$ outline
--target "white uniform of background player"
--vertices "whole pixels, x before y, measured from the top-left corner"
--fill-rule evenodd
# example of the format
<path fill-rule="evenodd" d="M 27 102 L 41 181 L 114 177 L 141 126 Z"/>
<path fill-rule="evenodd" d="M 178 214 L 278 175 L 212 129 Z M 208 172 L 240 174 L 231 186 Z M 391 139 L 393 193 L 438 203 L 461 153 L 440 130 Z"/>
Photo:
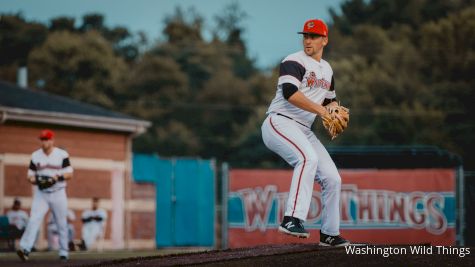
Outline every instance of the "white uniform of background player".
<path fill-rule="evenodd" d="M 96 240 L 102 235 L 105 228 L 105 224 L 107 219 L 107 212 L 103 209 L 98 207 L 100 201 L 96 198 L 94 198 L 92 204 L 92 208 L 84 211 L 82 214 L 81 218 L 83 222 L 82 232 L 83 244 L 83 249 L 90 249 Z"/>
<path fill-rule="evenodd" d="M 59 245 L 59 237 L 57 224 L 54 218 L 53 213 L 50 213 L 47 220 L 47 232 L 48 246 L 48 250 L 57 250 Z M 75 231 L 74 226 L 73 224 L 76 218 L 75 213 L 70 209 L 68 209 L 67 217 L 68 239 L 68 246 L 70 250 L 75 248 L 74 247 L 74 241 Z"/>
<path fill-rule="evenodd" d="M 21 204 L 20 200 L 16 199 L 15 199 L 13 204 L 12 209 L 7 212 L 6 215 L 8 217 L 9 223 L 10 225 L 14 225 L 17 229 L 19 231 L 23 231 L 27 225 L 29 219 L 28 215 L 25 211 L 20 209 L 21 208 Z"/>
<path fill-rule="evenodd" d="M 44 217 L 50 208 L 57 223 L 59 238 L 59 255 L 61 259 L 68 259 L 68 246 L 67 215 L 68 209 L 66 191 L 66 180 L 72 178 L 73 169 L 70 164 L 68 152 L 54 146 L 54 133 L 50 130 L 43 130 L 40 135 L 41 144 L 41 148 L 32 153 L 31 160 L 28 172 L 28 178 L 32 185 L 36 183 L 35 175 L 52 176 L 57 181 L 54 185 L 48 188 L 41 190 L 36 185 L 34 188 L 34 193 L 29 222 L 25 231 L 20 241 L 20 249 L 16 252 L 22 260 L 27 260 L 35 239 L 37 233 Z"/>
<path fill-rule="evenodd" d="M 306 220 L 310 205 L 315 179 L 321 185 L 323 210 L 322 215 L 321 238 L 328 236 L 334 239 L 330 242 L 321 242 L 321 244 L 331 246 L 349 243 L 339 236 L 340 216 L 340 201 L 341 179 L 336 167 L 328 152 L 313 132 L 311 128 L 316 116 L 330 116 L 323 106 L 332 103 L 336 98 L 332 69 L 328 62 L 321 58 L 324 46 L 328 43 L 327 35 L 328 30 L 326 25 L 320 20 L 310 20 L 305 23 L 303 33 L 303 40 L 304 50 L 287 56 L 281 63 L 276 95 L 267 112 L 268 116 L 263 123 L 262 128 L 263 141 L 268 148 L 278 154 L 294 168 L 289 195 L 286 206 L 284 219 L 278 231 L 304 238 L 309 237 L 309 233 L 304 229 L 302 222 Z"/>

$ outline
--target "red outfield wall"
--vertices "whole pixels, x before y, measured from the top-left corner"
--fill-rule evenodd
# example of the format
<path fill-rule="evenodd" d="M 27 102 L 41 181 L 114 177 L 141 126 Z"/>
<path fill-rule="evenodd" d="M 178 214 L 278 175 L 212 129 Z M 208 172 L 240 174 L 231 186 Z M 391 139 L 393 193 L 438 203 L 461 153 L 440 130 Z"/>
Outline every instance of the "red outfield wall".
<path fill-rule="evenodd" d="M 376 244 L 406 244 L 429 243 L 433 245 L 455 245 L 455 169 L 411 169 L 409 170 L 340 170 L 342 178 L 341 207 L 341 234 L 353 242 L 360 242 Z M 305 226 L 311 233 L 310 239 L 299 239 L 278 233 L 277 229 L 283 216 L 292 174 L 292 170 L 254 170 L 236 169 L 230 171 L 228 208 L 229 230 L 229 247 L 255 246 L 261 244 L 303 242 L 318 243 L 322 206 L 320 186 L 315 182 L 311 206 Z"/>

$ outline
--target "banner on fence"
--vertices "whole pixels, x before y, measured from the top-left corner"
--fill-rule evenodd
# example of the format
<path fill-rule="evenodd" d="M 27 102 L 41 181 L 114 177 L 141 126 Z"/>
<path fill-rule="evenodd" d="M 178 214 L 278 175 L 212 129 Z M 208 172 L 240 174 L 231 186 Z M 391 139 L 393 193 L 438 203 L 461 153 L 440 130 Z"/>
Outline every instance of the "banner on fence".
<path fill-rule="evenodd" d="M 342 178 L 341 203 L 341 234 L 353 242 L 361 242 L 375 244 L 411 244 L 430 243 L 434 245 L 455 245 L 455 169 L 411 169 L 409 170 L 340 170 Z M 229 247 L 253 246 L 263 244 L 302 242 L 318 243 L 322 206 L 320 186 L 315 183 L 311 205 L 305 226 L 311 233 L 310 238 L 303 240 L 278 233 L 277 229 L 282 219 L 289 190 L 292 170 L 244 170 L 236 169 L 229 172 L 230 189 L 228 202 L 229 238 Z"/>

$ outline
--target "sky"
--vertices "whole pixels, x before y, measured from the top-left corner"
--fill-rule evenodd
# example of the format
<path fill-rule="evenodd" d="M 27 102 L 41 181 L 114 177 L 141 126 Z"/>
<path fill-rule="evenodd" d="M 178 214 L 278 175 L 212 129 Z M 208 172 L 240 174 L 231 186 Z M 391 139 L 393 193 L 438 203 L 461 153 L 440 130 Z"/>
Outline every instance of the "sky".
<path fill-rule="evenodd" d="M 301 30 L 305 21 L 312 18 L 320 18 L 327 22 L 331 19 L 328 11 L 330 7 L 339 12 L 339 7 L 344 0 L 294 0 L 288 1 L 278 0 L 140 0 L 0 0 L 0 13 L 21 13 L 26 20 L 48 24 L 51 18 L 62 16 L 72 17 L 76 19 L 76 24 L 81 24 L 83 15 L 90 13 L 102 13 L 105 18 L 105 23 L 108 27 L 123 26 L 135 33 L 143 30 L 151 42 L 163 39 L 162 31 L 164 27 L 164 21 L 165 17 L 173 14 L 178 6 L 185 10 L 193 7 L 205 20 L 204 28 L 205 28 L 204 36 L 210 36 L 211 29 L 215 27 L 214 16 L 218 15 L 230 3 L 237 2 L 241 9 L 249 15 L 242 24 L 245 30 L 243 37 L 247 45 L 250 57 L 255 59 L 258 67 L 265 69 L 278 63 L 286 56 L 301 49 L 301 38 L 295 33 Z"/>

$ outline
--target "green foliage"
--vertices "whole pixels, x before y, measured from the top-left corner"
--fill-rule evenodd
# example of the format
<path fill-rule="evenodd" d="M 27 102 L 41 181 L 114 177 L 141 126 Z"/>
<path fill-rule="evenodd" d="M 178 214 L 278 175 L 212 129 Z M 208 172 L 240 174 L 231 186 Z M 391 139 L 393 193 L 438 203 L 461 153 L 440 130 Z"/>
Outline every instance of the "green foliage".
<path fill-rule="evenodd" d="M 191 156 L 212 157 L 230 162 L 232 166 L 260 167 L 282 167 L 287 164 L 263 145 L 260 128 L 268 106 L 275 94 L 278 65 L 268 74 L 256 68 L 254 59 L 250 58 L 242 34 L 246 31 L 242 23 L 248 16 L 236 3 L 231 3 L 215 17 L 215 27 L 207 30 L 205 20 L 194 9 L 184 10 L 178 7 L 173 14 L 165 18 L 164 39 L 149 46 L 142 34 L 134 34 L 124 27 L 107 27 L 101 14 L 86 14 L 77 28 L 74 19 L 66 17 L 53 18 L 48 26 L 26 21 L 19 15 L 2 15 L 0 22 L 0 74 L 4 79 L 15 80 L 17 66 L 27 62 L 30 70 L 30 85 L 41 85 L 42 89 L 127 113 L 153 122 L 152 128 L 134 140 L 134 151 L 156 153 L 165 156 Z M 475 1 L 449 0 L 402 0 L 348 0 L 341 5 L 341 13 L 330 10 L 333 22 L 330 26 L 329 45 L 323 54 L 333 67 L 337 94 L 342 104 L 350 108 L 351 118 L 348 130 L 331 143 L 317 118 L 314 128 L 320 138 L 326 145 L 436 145 L 463 155 L 466 169 L 475 169 L 475 121 L 475 89 Z M 212 33 L 211 41 L 203 36 L 204 30 Z"/>
<path fill-rule="evenodd" d="M 434 21 L 446 17 L 449 13 L 456 12 L 465 8 L 474 5 L 472 0 L 465 1 L 461 0 L 456 1 L 450 0 L 374 0 L 370 1 L 360 0 L 348 0 L 341 5 L 341 15 L 337 14 L 336 10 L 330 9 L 330 13 L 336 29 L 345 34 L 352 34 L 354 27 L 362 24 L 377 25 L 385 29 L 389 29 L 397 25 L 408 25 L 413 28 L 417 28 L 430 21 Z"/>
<path fill-rule="evenodd" d="M 75 20 L 74 18 L 64 17 L 57 17 L 52 19 L 51 20 L 49 30 L 52 31 L 68 31 L 73 32 L 76 30 L 75 27 Z"/>
<path fill-rule="evenodd" d="M 201 37 L 203 18 L 199 15 L 198 15 L 194 9 L 190 9 L 186 14 L 181 8 L 177 7 L 174 15 L 167 17 L 165 20 L 166 25 L 163 31 L 169 43 L 174 45 L 179 44 L 186 42 L 193 43 L 202 41 L 202 35 Z"/>
<path fill-rule="evenodd" d="M 128 103 L 125 109 L 132 114 L 154 121 L 153 128 L 143 136 L 136 139 L 135 148 L 139 151 L 147 151 L 152 148 L 163 156 L 174 156 L 172 155 L 213 157 L 228 161 L 239 147 L 239 141 L 257 128 L 262 119 L 262 114 L 256 119 L 257 113 L 253 110 L 256 105 L 266 106 L 268 102 L 266 91 L 273 91 L 274 84 L 268 78 L 257 71 L 252 60 L 247 58 L 245 46 L 242 40 L 229 41 L 229 34 L 217 35 L 209 42 L 202 35 L 203 19 L 193 10 L 184 11 L 177 7 L 175 14 L 166 18 L 164 32 L 167 41 L 158 43 L 149 50 L 133 68 L 126 84 L 127 99 L 137 99 Z M 227 28 L 234 30 L 238 28 L 239 22 L 233 14 Z M 221 22 L 229 18 L 224 11 Z M 233 38 L 241 38 L 234 33 Z"/>
<path fill-rule="evenodd" d="M 14 15 L 6 14 L 0 14 L 0 78 L 11 81 L 16 81 L 16 76 L 17 68 L 27 64 L 29 53 L 33 48 L 42 44 L 47 37 L 47 28 L 43 25 L 38 23 L 28 22 L 19 14 Z"/>
<path fill-rule="evenodd" d="M 473 118 L 475 114 L 475 76 L 473 75 L 475 68 L 475 6 L 450 15 L 444 19 L 424 25 L 420 42 L 421 52 L 427 60 L 423 70 L 425 80 L 432 85 L 435 94 L 439 96 L 435 101 L 435 107 L 445 112 L 445 130 L 449 136 L 447 146 L 458 152 L 464 157 L 465 165 L 472 169 L 475 167 L 475 156 L 472 152 L 475 148 L 475 137 L 473 133 L 475 129 L 475 124 Z"/>
<path fill-rule="evenodd" d="M 120 89 L 121 81 L 126 69 L 125 64 L 122 59 L 116 57 L 110 44 L 96 32 L 92 31 L 82 34 L 76 34 L 65 31 L 49 33 L 47 40 L 40 46 L 36 48 L 31 52 L 28 65 L 30 72 L 30 79 L 43 82 L 48 91 L 58 94 L 71 97 L 82 101 L 110 108 L 114 108 L 114 98 Z"/>
<path fill-rule="evenodd" d="M 111 29 L 107 27 L 104 23 L 104 18 L 102 14 L 95 13 L 91 13 L 83 16 L 83 22 L 81 26 L 75 30 L 83 32 L 93 31 L 98 32 L 107 40 L 112 43 L 113 48 L 115 53 L 121 57 L 127 62 L 131 62 L 136 60 L 139 55 L 140 47 L 147 41 L 142 39 L 141 35 L 135 36 L 134 34 L 130 33 L 128 29 L 124 27 L 116 27 Z"/>
<path fill-rule="evenodd" d="M 475 157 L 471 152 L 474 148 L 475 141 L 473 136 L 474 122 L 470 119 L 473 115 L 473 105 L 475 98 L 474 73 L 475 21 L 474 4 L 464 1 L 360 1 L 346 1 L 342 8 L 342 16 L 333 14 L 335 23 L 330 30 L 330 48 L 328 56 L 334 69 L 338 95 L 342 102 L 350 107 L 352 114 L 349 130 L 337 139 L 335 144 L 392 144 L 396 145 L 411 144 L 426 144 L 437 145 L 463 155 L 466 168 L 475 168 Z"/>

